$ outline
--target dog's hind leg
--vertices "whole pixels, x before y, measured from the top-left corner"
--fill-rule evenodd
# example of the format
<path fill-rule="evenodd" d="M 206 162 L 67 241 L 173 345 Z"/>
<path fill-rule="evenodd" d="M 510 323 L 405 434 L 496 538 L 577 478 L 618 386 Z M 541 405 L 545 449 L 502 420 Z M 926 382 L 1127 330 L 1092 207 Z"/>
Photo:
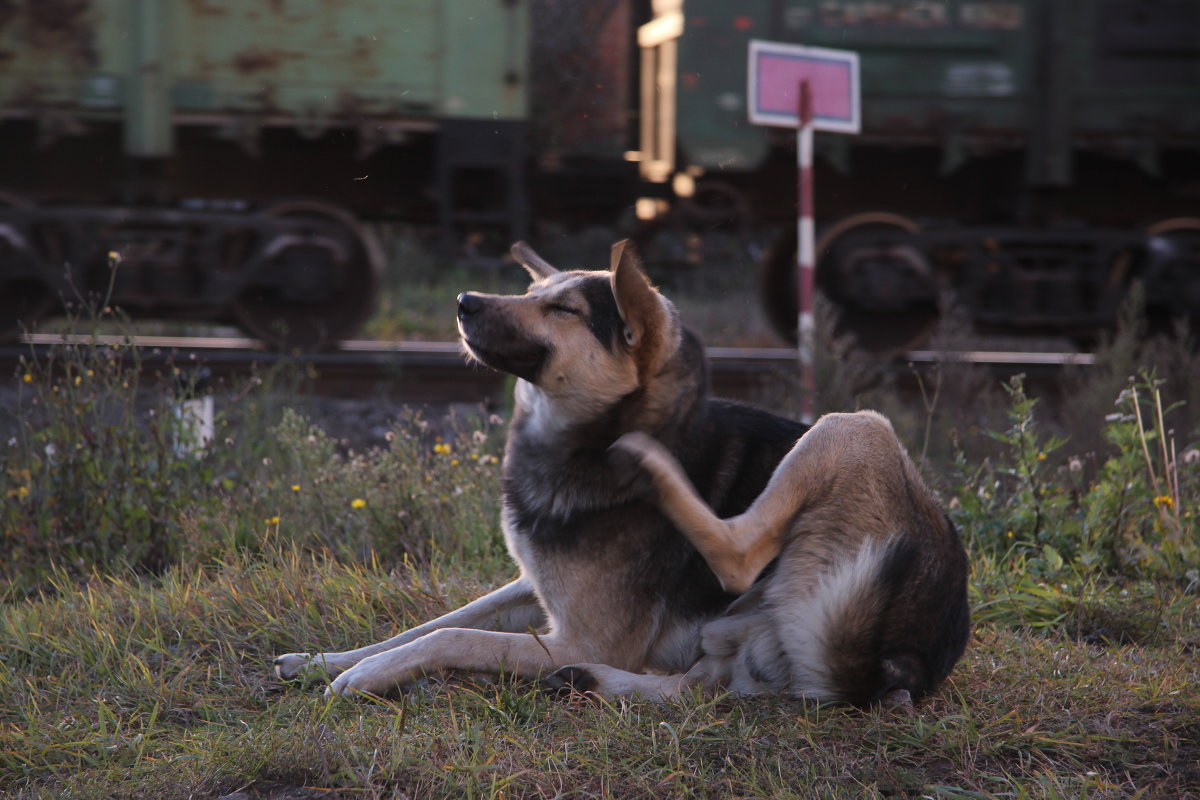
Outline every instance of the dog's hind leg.
<path fill-rule="evenodd" d="M 560 668 L 544 679 L 543 683 L 551 691 L 563 696 L 573 693 L 594 695 L 606 697 L 636 697 L 653 701 L 670 700 L 697 686 L 708 687 L 711 683 L 705 673 L 694 668 L 687 673 L 660 675 L 635 673 L 602 664 L 576 664 Z"/>
<path fill-rule="evenodd" d="M 635 456 L 651 476 L 658 493 L 658 506 L 700 552 L 727 592 L 739 594 L 747 590 L 763 568 L 780 552 L 786 527 L 795 512 L 795 505 L 777 508 L 781 503 L 771 501 L 769 488 L 744 515 L 726 520 L 718 518 L 699 495 L 671 453 L 653 438 L 641 433 L 629 433 L 620 438 L 614 446 Z M 772 484 L 780 476 L 777 469 Z"/>
<path fill-rule="evenodd" d="M 651 476 L 657 489 L 659 507 L 701 552 L 727 592 L 744 593 L 765 566 L 780 553 L 792 523 L 810 501 L 827 493 L 834 481 L 854 480 L 853 471 L 876 461 L 868 456 L 882 449 L 896 452 L 895 438 L 889 422 L 871 411 L 853 414 L 833 414 L 822 417 L 792 448 L 775 470 L 765 490 L 743 514 L 724 520 L 717 517 L 695 490 L 673 455 L 652 437 L 636 432 L 621 437 L 613 446 L 635 456 Z"/>
<path fill-rule="evenodd" d="M 286 679 L 296 678 L 308 672 L 315 672 L 336 675 L 369 657 L 410 643 L 434 631 L 446 628 L 471 628 L 525 633 L 531 630 L 540 630 L 546 623 L 546 616 L 537 599 L 529 582 L 524 578 L 520 578 L 454 611 L 406 631 L 385 641 L 349 651 L 317 654 L 297 653 L 282 655 L 273 660 L 277 676 Z"/>

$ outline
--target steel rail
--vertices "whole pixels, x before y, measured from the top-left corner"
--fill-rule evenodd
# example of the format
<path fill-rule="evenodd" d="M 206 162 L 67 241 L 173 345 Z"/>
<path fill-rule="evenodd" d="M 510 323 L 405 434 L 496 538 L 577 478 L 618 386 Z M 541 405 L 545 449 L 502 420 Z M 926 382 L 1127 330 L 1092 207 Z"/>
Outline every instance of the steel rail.
<path fill-rule="evenodd" d="M 277 366 L 304 370 L 306 386 L 319 394 L 360 397 L 383 393 L 390 397 L 418 403 L 478 402 L 503 404 L 509 389 L 510 378 L 468 362 L 458 342 L 434 342 L 353 340 L 342 342 L 336 351 L 280 353 L 266 348 L 255 339 L 236 337 L 77 335 L 39 333 L 24 335 L 19 343 L 0 347 L 0 369 L 13 376 L 22 357 L 46 362 L 56 346 L 93 346 L 113 348 L 126 359 L 135 358 L 151 374 L 171 378 L 183 370 L 206 368 L 215 379 L 232 379 Z M 1086 353 L 991 351 L 923 351 L 913 351 L 880 367 L 901 377 L 923 373 L 940 364 L 961 363 L 976 365 L 1001 378 L 1023 372 L 1032 377 L 1051 378 L 1067 366 L 1088 367 L 1096 358 Z M 791 348 L 708 347 L 707 351 L 713 394 L 747 400 L 758 399 L 768 384 L 778 385 L 781 377 L 794 377 L 797 368 L 796 351 Z"/>

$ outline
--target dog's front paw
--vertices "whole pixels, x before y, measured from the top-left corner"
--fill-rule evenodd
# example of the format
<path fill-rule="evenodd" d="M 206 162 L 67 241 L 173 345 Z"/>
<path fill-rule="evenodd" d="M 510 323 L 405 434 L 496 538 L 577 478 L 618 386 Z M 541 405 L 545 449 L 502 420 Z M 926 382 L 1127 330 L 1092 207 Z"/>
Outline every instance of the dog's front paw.
<path fill-rule="evenodd" d="M 415 670 L 409 667 L 403 654 L 398 650 L 382 653 L 363 660 L 340 674 L 330 683 L 325 692 L 326 697 L 348 696 L 384 697 L 395 694 L 420 679 L 421 675 Z"/>
<path fill-rule="evenodd" d="M 275 658 L 273 662 L 276 675 L 281 679 L 290 680 L 312 677 L 331 676 L 336 675 L 344 669 L 328 654 L 289 653 Z"/>

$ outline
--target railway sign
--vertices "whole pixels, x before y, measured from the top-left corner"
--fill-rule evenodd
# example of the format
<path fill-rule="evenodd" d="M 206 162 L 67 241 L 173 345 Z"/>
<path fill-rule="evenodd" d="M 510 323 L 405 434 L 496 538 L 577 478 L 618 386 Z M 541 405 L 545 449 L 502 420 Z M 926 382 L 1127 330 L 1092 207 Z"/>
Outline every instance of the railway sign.
<path fill-rule="evenodd" d="M 845 133 L 859 133 L 860 124 L 859 60 L 856 52 L 755 40 L 751 40 L 749 50 L 747 106 L 751 123 L 797 128 L 798 206 L 797 286 L 799 314 L 797 330 L 802 388 L 801 420 L 806 423 L 814 422 L 813 403 L 815 389 L 812 342 L 815 327 L 813 315 L 815 256 L 815 228 L 813 208 L 813 134 L 815 130 Z"/>
<path fill-rule="evenodd" d="M 750 121 L 755 124 L 799 128 L 799 87 L 806 81 L 812 94 L 812 126 L 813 130 L 856 134 L 861 130 L 858 52 L 756 40 L 752 40 L 749 47 L 748 92 Z"/>

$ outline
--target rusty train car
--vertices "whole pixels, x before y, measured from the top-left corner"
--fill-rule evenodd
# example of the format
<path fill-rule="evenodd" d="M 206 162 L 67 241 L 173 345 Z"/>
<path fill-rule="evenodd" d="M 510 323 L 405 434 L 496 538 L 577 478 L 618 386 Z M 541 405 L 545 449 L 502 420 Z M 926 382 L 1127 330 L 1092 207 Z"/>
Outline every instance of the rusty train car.
<path fill-rule="evenodd" d="M 467 226 L 490 226 L 511 242 L 525 224 L 524 148 L 528 117 L 528 6 L 526 0 L 352 0 L 0 0 L 0 337 L 11 338 L 57 309 L 64 297 L 100 297 L 136 315 L 229 319 L 275 347 L 325 347 L 352 333 L 370 312 L 382 264 L 377 243 L 356 220 L 360 215 L 439 223 L 448 242 Z"/>

